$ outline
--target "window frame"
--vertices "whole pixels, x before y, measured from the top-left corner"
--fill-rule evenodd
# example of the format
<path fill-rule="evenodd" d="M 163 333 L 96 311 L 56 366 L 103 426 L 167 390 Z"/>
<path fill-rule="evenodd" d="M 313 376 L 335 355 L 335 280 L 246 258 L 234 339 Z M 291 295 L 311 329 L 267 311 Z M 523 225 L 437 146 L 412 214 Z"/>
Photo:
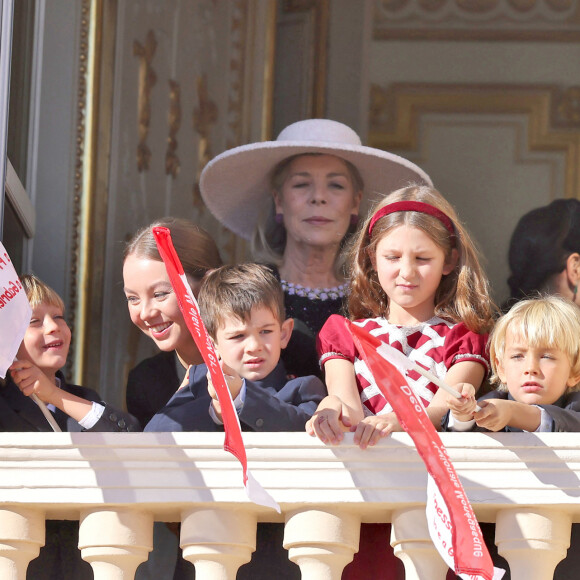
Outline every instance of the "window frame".
<path fill-rule="evenodd" d="M 25 238 L 29 239 L 34 236 L 36 224 L 36 213 L 31 199 L 23 185 L 21 180 L 7 156 L 7 146 L 9 114 L 13 24 L 14 0 L 0 0 L 0 147 L 0 183 L 4 183 L 4 188 L 0 188 L 0 241 L 3 237 L 6 199 L 9 201 L 17 216 L 22 227 Z"/>
<path fill-rule="evenodd" d="M 1 18 L 0 29 L 0 161 L 0 183 L 4 184 L 6 180 L 7 166 L 7 140 L 10 82 L 10 72 L 12 49 L 13 0 L 0 0 L 0 14 Z M 4 206 L 5 189 L 3 186 L 0 191 L 0 240 L 3 240 Z"/>

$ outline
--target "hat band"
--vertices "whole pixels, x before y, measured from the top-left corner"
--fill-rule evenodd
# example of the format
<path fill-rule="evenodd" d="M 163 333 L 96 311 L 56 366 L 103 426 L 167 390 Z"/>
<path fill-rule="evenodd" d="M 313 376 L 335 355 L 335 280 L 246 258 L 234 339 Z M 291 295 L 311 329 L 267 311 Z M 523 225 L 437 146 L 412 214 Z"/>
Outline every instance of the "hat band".
<path fill-rule="evenodd" d="M 453 238 L 455 238 L 455 231 L 451 219 L 443 212 L 431 205 L 423 202 L 413 201 L 399 201 L 385 206 L 378 210 L 373 216 L 370 222 L 368 232 L 370 237 L 374 226 L 378 220 L 387 215 L 398 212 L 405 211 L 413 211 L 430 215 L 439 220 L 445 227 Z"/>

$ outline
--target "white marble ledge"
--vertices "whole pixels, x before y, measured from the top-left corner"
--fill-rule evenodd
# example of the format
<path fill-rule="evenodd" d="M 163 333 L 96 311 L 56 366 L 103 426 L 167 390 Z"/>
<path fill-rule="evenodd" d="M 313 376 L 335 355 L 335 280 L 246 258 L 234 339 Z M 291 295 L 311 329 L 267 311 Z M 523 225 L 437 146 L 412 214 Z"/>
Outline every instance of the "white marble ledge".
<path fill-rule="evenodd" d="M 352 444 L 352 434 L 347 434 L 343 443 L 336 447 L 327 446 L 303 433 L 243 433 L 250 469 L 255 477 L 282 506 L 283 515 L 250 504 L 242 487 L 239 462 L 223 449 L 223 433 L 0 433 L 0 504 L 33 506 L 44 511 L 47 518 L 74 517 L 79 509 L 107 506 L 134 506 L 152 513 L 157 520 L 178 521 L 182 510 L 205 504 L 251 509 L 261 521 L 283 521 L 284 514 L 309 504 L 320 506 L 340 504 L 341 509 L 358 513 L 364 522 L 389 521 L 393 510 L 425 503 L 425 468 L 408 434 L 398 433 L 382 441 L 374 448 L 362 451 Z M 580 433 L 521 434 L 445 433 L 441 436 L 480 521 L 494 521 L 499 509 L 517 506 L 542 506 L 567 512 L 575 523 L 580 521 Z"/>

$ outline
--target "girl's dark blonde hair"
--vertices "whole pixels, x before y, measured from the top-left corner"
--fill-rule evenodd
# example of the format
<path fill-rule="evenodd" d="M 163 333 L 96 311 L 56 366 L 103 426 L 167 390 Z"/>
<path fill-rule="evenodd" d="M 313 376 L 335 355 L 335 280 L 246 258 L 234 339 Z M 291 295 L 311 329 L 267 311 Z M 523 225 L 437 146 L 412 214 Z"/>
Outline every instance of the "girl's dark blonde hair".
<path fill-rule="evenodd" d="M 223 264 L 216 244 L 209 234 L 205 230 L 188 220 L 174 217 L 164 217 L 137 231 L 126 246 L 124 253 L 124 261 L 131 255 L 156 261 L 162 261 L 152 230 L 153 227 L 165 227 L 170 230 L 172 242 L 182 264 L 185 274 L 199 282 L 209 270 L 219 267 Z"/>
<path fill-rule="evenodd" d="M 276 222 L 274 198 L 273 194 L 259 217 L 251 241 L 251 248 L 252 256 L 259 262 L 281 266 L 287 238 L 285 226 Z M 353 193 L 364 192 L 364 183 L 361 175 L 354 164 L 331 153 L 314 153 L 302 153 L 285 158 L 274 167 L 270 180 L 271 189 L 273 193 L 280 193 L 289 173 L 290 166 L 295 160 L 301 157 L 327 155 L 337 157 L 345 164 L 353 187 Z M 344 254 L 339 250 L 335 264 L 335 272 L 341 279 L 344 275 Z M 351 224 L 341 243 L 341 249 L 356 230 L 356 226 Z"/>
<path fill-rule="evenodd" d="M 35 308 L 42 304 L 47 304 L 59 308 L 64 314 L 65 310 L 65 306 L 63 301 L 59 294 L 49 286 L 34 275 L 30 274 L 26 274 L 19 277 L 29 302 L 32 308 Z"/>
<path fill-rule="evenodd" d="M 509 328 L 513 336 L 523 341 L 533 348 L 547 348 L 561 350 L 566 354 L 571 366 L 571 376 L 580 376 L 580 308 L 570 301 L 557 296 L 540 296 L 539 298 L 522 300 L 511 307 L 511 309 L 498 320 L 489 339 L 490 360 L 492 368 L 492 374 L 490 381 L 499 385 L 498 390 L 507 390 L 507 386 L 502 384 L 497 373 L 497 361 L 503 359 L 506 347 L 506 336 Z M 567 390 L 575 391 L 580 390 L 578 383 Z"/>
<path fill-rule="evenodd" d="M 451 259 L 453 249 L 457 250 L 458 258 L 455 268 L 450 274 L 443 276 L 435 295 L 435 315 L 451 322 L 463 322 L 472 332 L 483 333 L 491 330 L 497 309 L 490 296 L 488 280 L 480 264 L 478 251 L 470 236 L 460 221 L 454 209 L 435 188 L 421 185 L 411 185 L 392 193 L 379 202 L 368 217 L 353 244 L 349 253 L 351 288 L 348 300 L 348 311 L 352 319 L 380 317 L 389 318 L 389 299 L 379 282 L 373 261 L 379 241 L 397 227 L 404 225 L 418 228 L 425 232 L 444 253 L 447 261 Z M 388 205 L 400 201 L 414 201 L 429 204 L 448 216 L 453 224 L 455 236 L 451 235 L 442 222 L 434 216 L 416 211 L 400 211 L 389 214 L 377 220 L 369 237 L 369 224 L 377 211 Z"/>

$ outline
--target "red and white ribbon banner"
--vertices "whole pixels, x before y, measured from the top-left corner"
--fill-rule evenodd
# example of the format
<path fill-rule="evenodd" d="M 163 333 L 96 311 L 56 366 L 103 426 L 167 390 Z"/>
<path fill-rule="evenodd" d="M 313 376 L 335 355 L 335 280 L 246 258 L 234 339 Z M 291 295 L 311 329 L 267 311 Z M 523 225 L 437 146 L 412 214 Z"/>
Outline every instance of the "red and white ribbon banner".
<path fill-rule="evenodd" d="M 419 398 L 415 394 L 397 368 L 383 358 L 377 351 L 382 342 L 357 325 L 346 321 L 360 355 L 372 374 L 378 387 L 391 405 L 401 425 L 414 441 L 417 450 L 426 465 L 428 477 L 426 513 L 432 541 L 445 562 L 464 580 L 501 580 L 505 571 L 494 567 L 469 500 L 438 434 L 430 420 Z"/>
<path fill-rule="evenodd" d="M 9 367 L 15 358 L 31 319 L 31 308 L 25 292 L 11 261 L 2 243 L 0 243 L 0 378 L 4 378 Z"/>
<path fill-rule="evenodd" d="M 173 245 L 169 228 L 162 227 L 153 227 L 153 232 L 160 254 L 165 264 L 169 278 L 177 298 L 179 306 L 189 330 L 208 368 L 221 408 L 225 434 L 224 449 L 234 455 L 242 465 L 244 486 L 248 497 L 254 503 L 275 509 L 280 513 L 280 507 L 268 492 L 253 477 L 247 466 L 247 459 L 239 419 L 233 402 L 214 347 L 201 318 L 198 305 L 188 282 L 181 263 Z"/>

